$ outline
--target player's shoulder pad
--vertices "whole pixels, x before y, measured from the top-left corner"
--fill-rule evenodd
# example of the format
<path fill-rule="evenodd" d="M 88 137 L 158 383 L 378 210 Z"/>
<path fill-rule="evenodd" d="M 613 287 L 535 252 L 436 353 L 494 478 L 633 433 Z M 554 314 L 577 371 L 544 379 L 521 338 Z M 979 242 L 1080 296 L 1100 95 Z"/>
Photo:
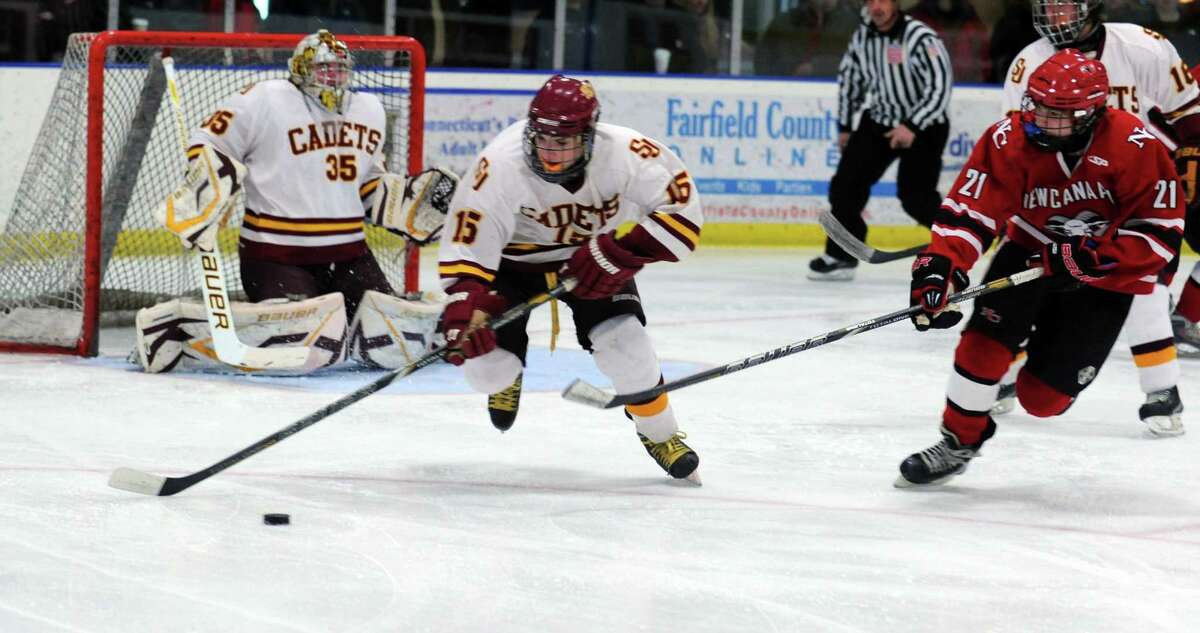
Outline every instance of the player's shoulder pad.
<path fill-rule="evenodd" d="M 990 125 L 981 137 L 980 142 L 988 143 L 995 151 L 1006 152 L 1020 151 L 1024 144 L 1025 138 L 1019 119 L 1019 114 L 1010 114 Z"/>
<path fill-rule="evenodd" d="M 1106 50 L 1110 46 L 1119 46 L 1134 58 L 1134 66 L 1138 67 L 1138 62 L 1145 63 L 1151 63 L 1155 61 L 1169 61 L 1170 54 L 1175 51 L 1174 46 L 1165 36 L 1149 28 L 1130 23 L 1105 23 L 1107 41 L 1105 45 Z"/>
<path fill-rule="evenodd" d="M 1107 142 L 1115 144 L 1127 151 L 1131 149 L 1144 150 L 1149 147 L 1160 146 L 1165 150 L 1165 146 L 1161 146 L 1158 138 L 1150 130 L 1142 119 L 1131 113 L 1113 108 L 1108 108 L 1103 119 L 1097 127 L 1096 134 L 1107 136 Z"/>

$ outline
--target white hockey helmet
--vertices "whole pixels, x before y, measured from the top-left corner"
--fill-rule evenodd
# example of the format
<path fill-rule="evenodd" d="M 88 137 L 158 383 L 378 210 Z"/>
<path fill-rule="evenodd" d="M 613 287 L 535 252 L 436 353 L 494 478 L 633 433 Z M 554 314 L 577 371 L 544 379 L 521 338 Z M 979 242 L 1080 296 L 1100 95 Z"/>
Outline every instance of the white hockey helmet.
<path fill-rule="evenodd" d="M 348 47 L 327 30 L 322 29 L 303 38 L 296 47 L 289 64 L 291 82 L 319 103 L 322 107 L 331 112 L 340 112 L 343 108 L 346 95 L 350 83 L 353 60 Z"/>
<path fill-rule="evenodd" d="M 1064 48 L 1077 43 L 1084 38 L 1086 25 L 1092 21 L 1099 23 L 1104 0 L 1032 0 L 1032 8 L 1034 27 L 1038 34 L 1046 38 L 1057 48 Z"/>

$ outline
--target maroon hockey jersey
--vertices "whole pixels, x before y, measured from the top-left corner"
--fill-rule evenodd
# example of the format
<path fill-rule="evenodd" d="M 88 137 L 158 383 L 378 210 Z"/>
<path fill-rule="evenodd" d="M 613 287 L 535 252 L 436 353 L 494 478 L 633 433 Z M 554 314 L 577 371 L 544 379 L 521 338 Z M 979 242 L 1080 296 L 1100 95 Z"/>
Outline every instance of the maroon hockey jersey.
<path fill-rule="evenodd" d="M 1017 113 L 990 126 L 977 143 L 945 200 L 932 228 L 933 238 L 929 251 L 948 256 L 967 271 L 989 247 L 999 231 L 1005 230 L 1009 239 L 1034 251 L 1061 237 L 1084 234 L 1094 236 L 1101 256 L 1119 262 L 1117 267 L 1093 286 L 1129 294 L 1150 293 L 1160 271 L 1174 262 L 1183 237 L 1185 196 L 1168 150 L 1146 130 L 1140 118 L 1112 108 L 1097 122 L 1092 140 L 1073 167 L 1061 153 L 1042 151 L 1028 142 Z"/>

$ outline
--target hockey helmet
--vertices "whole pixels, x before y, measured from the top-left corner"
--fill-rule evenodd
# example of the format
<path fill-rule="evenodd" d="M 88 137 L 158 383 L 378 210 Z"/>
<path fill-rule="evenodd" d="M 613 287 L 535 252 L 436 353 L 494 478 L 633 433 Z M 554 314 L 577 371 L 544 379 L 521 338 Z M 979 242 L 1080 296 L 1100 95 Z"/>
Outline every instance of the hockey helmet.
<path fill-rule="evenodd" d="M 543 180 L 553 183 L 563 183 L 583 172 L 591 158 L 595 134 L 595 127 L 599 117 L 600 109 L 594 88 L 586 81 L 555 75 L 540 88 L 531 102 L 524 137 L 524 147 L 527 165 Z"/>
<path fill-rule="evenodd" d="M 1055 46 L 1061 48 L 1077 43 L 1084 38 L 1085 27 L 1091 21 L 1099 23 L 1103 6 L 1103 0 L 1033 0 L 1032 7 L 1034 27 L 1038 34 L 1046 38 Z"/>
<path fill-rule="evenodd" d="M 1065 49 L 1056 53 L 1034 71 L 1030 77 L 1022 103 L 1021 122 L 1026 135 L 1035 146 L 1047 151 L 1077 151 L 1086 145 L 1096 124 L 1104 113 L 1109 90 L 1107 71 L 1101 61 L 1088 59 L 1076 49 Z"/>
<path fill-rule="evenodd" d="M 296 47 L 289 64 L 290 81 L 306 94 L 316 100 L 322 107 L 331 112 L 341 112 L 350 82 L 353 60 L 348 47 L 327 30 L 322 29 L 303 38 Z"/>

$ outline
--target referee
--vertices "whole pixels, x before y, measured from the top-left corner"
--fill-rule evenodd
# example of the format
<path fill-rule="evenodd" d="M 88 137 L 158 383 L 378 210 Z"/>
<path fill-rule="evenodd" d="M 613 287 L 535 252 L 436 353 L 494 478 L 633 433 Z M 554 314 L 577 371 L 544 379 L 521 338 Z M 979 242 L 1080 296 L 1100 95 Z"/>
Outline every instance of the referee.
<path fill-rule="evenodd" d="M 839 68 L 839 144 L 842 154 L 828 193 L 833 215 L 855 236 L 865 241 L 868 226 L 861 216 L 873 186 L 895 159 L 899 158 L 897 195 L 905 212 L 928 228 L 942 199 L 936 189 L 949 128 L 947 112 L 952 85 L 950 58 L 942 41 L 929 26 L 899 11 L 898 0 L 864 0 L 865 15 L 870 18 L 855 30 Z M 857 261 L 828 238 L 824 255 L 810 261 L 808 279 L 847 281 L 853 279 Z M 856 129 L 851 133 L 852 120 L 869 96 L 871 100 Z"/>

